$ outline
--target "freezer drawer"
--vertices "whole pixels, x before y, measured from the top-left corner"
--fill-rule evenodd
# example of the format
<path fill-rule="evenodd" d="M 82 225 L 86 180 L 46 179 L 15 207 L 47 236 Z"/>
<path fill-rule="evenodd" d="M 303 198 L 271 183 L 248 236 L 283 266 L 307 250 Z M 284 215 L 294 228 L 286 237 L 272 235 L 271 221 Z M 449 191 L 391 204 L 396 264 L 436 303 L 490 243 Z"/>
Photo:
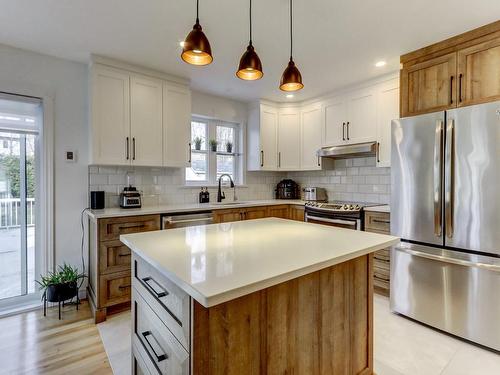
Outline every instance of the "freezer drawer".
<path fill-rule="evenodd" d="M 450 333 L 494 349 L 500 350 L 500 283 L 500 259 L 468 254 L 436 248 L 405 243 L 403 242 L 391 249 L 391 286 L 390 296 L 391 310 Z"/>

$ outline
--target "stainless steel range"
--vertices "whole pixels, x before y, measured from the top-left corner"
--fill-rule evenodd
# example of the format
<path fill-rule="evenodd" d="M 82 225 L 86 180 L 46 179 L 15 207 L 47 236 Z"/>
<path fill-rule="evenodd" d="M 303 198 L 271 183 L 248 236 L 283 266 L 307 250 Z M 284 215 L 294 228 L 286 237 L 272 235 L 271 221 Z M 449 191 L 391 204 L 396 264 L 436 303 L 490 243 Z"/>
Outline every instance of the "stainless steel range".
<path fill-rule="evenodd" d="M 323 203 L 317 202 L 307 202 L 305 205 L 305 221 L 309 222 L 341 227 L 357 230 L 364 230 L 364 216 L 363 211 L 364 207 L 380 205 L 379 203 L 370 203 L 341 201 L 334 201 L 332 202 Z"/>

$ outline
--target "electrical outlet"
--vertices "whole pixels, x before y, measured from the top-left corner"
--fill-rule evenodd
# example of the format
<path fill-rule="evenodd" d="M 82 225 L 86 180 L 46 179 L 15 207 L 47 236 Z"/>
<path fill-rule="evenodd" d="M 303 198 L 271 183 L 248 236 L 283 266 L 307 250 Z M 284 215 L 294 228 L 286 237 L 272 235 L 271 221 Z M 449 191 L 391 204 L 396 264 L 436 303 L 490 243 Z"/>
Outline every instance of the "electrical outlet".
<path fill-rule="evenodd" d="M 74 151 L 66 151 L 65 154 L 65 158 L 66 162 L 73 163 L 77 162 L 76 161 L 76 152 Z"/>

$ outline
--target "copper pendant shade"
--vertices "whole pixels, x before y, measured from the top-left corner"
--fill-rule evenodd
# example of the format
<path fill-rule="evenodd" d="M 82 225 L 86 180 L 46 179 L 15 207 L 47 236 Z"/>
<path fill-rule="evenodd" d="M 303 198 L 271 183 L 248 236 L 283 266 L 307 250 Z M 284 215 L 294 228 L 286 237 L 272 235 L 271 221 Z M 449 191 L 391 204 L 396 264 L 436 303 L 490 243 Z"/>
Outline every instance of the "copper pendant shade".
<path fill-rule="evenodd" d="M 280 83 L 280 89 L 287 92 L 301 90 L 304 86 L 302 83 L 302 77 L 300 72 L 291 58 L 288 65 L 282 75 Z"/>
<path fill-rule="evenodd" d="M 293 20 L 292 15 L 292 0 L 290 0 L 290 59 L 288 64 L 282 75 L 280 83 L 280 90 L 288 92 L 297 91 L 303 88 L 302 77 L 300 73 L 293 60 L 292 54 L 293 50 L 293 32 L 292 23 Z"/>
<path fill-rule="evenodd" d="M 249 14 L 250 22 L 250 38 L 248 47 L 244 53 L 241 58 L 236 76 L 243 80 L 257 80 L 263 77 L 262 65 L 260 59 L 254 49 L 252 42 L 252 0 L 250 0 Z"/>
<path fill-rule="evenodd" d="M 199 7 L 199 0 L 197 0 L 197 16 L 195 25 L 193 26 L 193 30 L 188 34 L 183 44 L 183 49 L 181 57 L 186 63 L 193 65 L 201 66 L 210 64 L 213 60 L 210 44 L 202 29 L 201 25 L 199 23 L 198 13 Z"/>

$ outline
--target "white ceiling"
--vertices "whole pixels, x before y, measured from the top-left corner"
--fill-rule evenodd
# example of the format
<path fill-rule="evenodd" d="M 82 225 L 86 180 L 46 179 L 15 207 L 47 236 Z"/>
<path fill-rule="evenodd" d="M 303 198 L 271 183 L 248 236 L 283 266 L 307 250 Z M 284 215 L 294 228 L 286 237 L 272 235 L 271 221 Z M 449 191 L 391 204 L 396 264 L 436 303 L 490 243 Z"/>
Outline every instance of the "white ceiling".
<path fill-rule="evenodd" d="M 254 45 L 263 63 L 264 78 L 256 82 L 244 82 L 235 77 L 235 70 L 248 42 L 248 0 L 200 0 L 200 21 L 211 43 L 214 61 L 209 67 L 193 67 L 181 62 L 179 43 L 192 27 L 195 17 L 195 0 L 0 0 L 0 43 L 14 46 L 77 61 L 89 62 L 90 52 L 134 63 L 192 79 L 192 87 L 201 91 L 242 100 L 263 98 L 285 102 L 284 94 L 278 89 L 279 80 L 289 58 L 288 14 L 288 0 L 253 0 Z M 294 0 L 294 58 L 303 76 L 305 87 L 293 100 L 305 100 L 366 79 L 397 70 L 399 55 L 465 31 L 500 19 L 500 4 L 497 0 Z M 383 68 L 375 68 L 373 63 L 383 58 L 389 63 Z"/>

